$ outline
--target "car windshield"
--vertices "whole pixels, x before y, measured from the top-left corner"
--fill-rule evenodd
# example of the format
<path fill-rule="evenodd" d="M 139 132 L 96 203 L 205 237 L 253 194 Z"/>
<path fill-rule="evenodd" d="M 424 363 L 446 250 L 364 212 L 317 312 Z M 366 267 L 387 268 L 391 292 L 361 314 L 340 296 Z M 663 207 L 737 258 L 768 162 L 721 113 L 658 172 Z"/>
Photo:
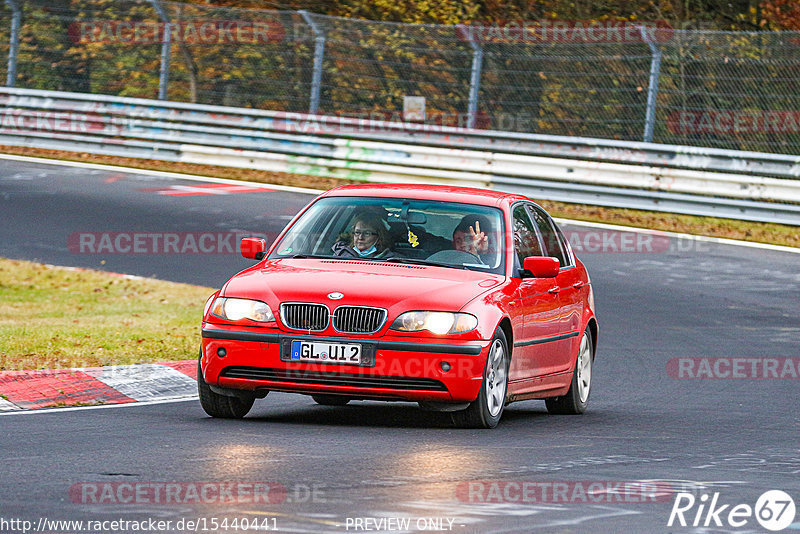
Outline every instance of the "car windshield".
<path fill-rule="evenodd" d="M 349 197 L 326 197 L 315 202 L 292 226 L 272 250 L 270 259 L 315 257 L 426 264 L 504 274 L 504 257 L 501 236 L 505 236 L 501 209 L 490 207 L 459 203 L 411 199 Z"/>

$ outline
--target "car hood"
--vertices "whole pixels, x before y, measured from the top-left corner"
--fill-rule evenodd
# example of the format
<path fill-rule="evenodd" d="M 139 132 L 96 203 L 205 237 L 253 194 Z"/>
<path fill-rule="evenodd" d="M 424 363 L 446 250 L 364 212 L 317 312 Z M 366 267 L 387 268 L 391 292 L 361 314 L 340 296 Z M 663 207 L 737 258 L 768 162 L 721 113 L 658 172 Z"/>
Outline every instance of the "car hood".
<path fill-rule="evenodd" d="M 223 289 L 223 296 L 249 298 L 264 301 L 274 309 L 282 302 L 307 302 L 328 304 L 332 307 L 342 305 L 362 305 L 386 308 L 391 316 L 409 310 L 430 310 L 457 311 L 473 299 L 504 282 L 504 277 L 495 274 L 452 268 L 352 260 L 282 259 L 269 261 L 242 272 L 232 278 Z M 344 296 L 336 301 L 327 296 L 335 292 Z"/>

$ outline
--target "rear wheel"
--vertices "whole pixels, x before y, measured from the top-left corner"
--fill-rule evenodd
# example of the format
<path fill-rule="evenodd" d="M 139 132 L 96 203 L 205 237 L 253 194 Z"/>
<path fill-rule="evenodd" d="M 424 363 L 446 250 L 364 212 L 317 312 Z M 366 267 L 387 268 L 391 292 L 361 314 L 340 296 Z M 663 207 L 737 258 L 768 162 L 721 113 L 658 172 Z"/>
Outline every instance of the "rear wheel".
<path fill-rule="evenodd" d="M 316 395 L 312 395 L 312 399 L 318 404 L 325 406 L 343 406 L 349 403 L 351 399 L 343 396 L 322 394 L 318 394 Z"/>
<path fill-rule="evenodd" d="M 244 417 L 252 407 L 255 400 L 255 396 L 243 391 L 240 395 L 232 396 L 222 395 L 213 391 L 203 378 L 202 369 L 198 360 L 198 375 L 197 380 L 198 390 L 201 406 L 208 415 L 218 418 L 238 419 Z"/>
<path fill-rule="evenodd" d="M 591 387 L 593 356 L 593 346 L 591 336 L 587 327 L 580 345 L 570 388 L 566 395 L 545 399 L 548 412 L 552 414 L 560 414 L 575 415 L 584 413 L 587 409 Z"/>
<path fill-rule="evenodd" d="M 484 371 L 483 381 L 477 399 L 471 403 L 466 410 L 453 412 L 452 417 L 455 424 L 465 428 L 495 428 L 499 422 L 505 405 L 508 382 L 509 356 L 506 337 L 502 329 L 498 327 L 492 340 Z"/>

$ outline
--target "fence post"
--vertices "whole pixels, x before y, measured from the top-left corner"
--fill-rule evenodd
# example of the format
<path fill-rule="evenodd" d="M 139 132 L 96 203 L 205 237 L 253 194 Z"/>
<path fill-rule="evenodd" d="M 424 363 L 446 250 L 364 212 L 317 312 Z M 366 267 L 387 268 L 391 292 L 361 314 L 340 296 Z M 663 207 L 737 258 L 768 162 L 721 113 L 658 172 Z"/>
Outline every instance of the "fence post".
<path fill-rule="evenodd" d="M 662 52 L 652 40 L 650 35 L 648 35 L 647 30 L 643 25 L 639 27 L 643 39 L 648 45 L 652 54 L 649 77 L 648 88 L 648 93 L 644 133 L 643 138 L 644 142 L 652 142 L 654 133 L 655 117 Z"/>
<path fill-rule="evenodd" d="M 165 11 L 159 0 L 150 0 L 153 6 L 164 24 L 163 39 L 161 53 L 161 61 L 159 77 L 159 84 L 158 99 L 163 100 L 167 100 L 167 92 L 169 80 L 169 76 L 171 56 L 171 24 Z"/>
<path fill-rule="evenodd" d="M 475 127 L 477 113 L 483 58 L 483 48 L 481 44 L 475 40 L 475 34 L 471 32 L 469 42 L 473 50 L 473 58 L 472 63 L 470 84 L 468 108 L 467 128 L 472 129 Z"/>
<path fill-rule="evenodd" d="M 313 115 L 318 113 L 321 89 L 322 72 L 325 46 L 325 37 L 324 33 L 306 10 L 300 10 L 299 12 L 305 21 L 311 28 L 315 36 L 315 45 L 311 91 L 309 109 L 309 114 Z"/>
<path fill-rule="evenodd" d="M 12 11 L 12 16 L 10 36 L 6 86 L 9 87 L 14 87 L 17 73 L 17 64 L 19 45 L 19 37 L 22 13 L 19 3 L 15 0 L 5 0 L 6 4 Z"/>

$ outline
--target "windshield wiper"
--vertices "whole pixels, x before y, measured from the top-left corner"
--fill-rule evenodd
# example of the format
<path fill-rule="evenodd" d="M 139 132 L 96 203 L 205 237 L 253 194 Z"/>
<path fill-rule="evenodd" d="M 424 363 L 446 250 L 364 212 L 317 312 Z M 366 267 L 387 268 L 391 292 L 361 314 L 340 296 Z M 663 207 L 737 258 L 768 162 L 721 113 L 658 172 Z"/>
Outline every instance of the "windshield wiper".
<path fill-rule="evenodd" d="M 308 254 L 297 254 L 295 255 L 287 257 L 290 259 L 330 259 L 334 257 L 330 256 L 320 255 Z"/>
<path fill-rule="evenodd" d="M 424 265 L 445 267 L 452 268 L 461 268 L 461 266 L 454 264 L 445 263 L 428 261 L 428 260 L 405 258 L 396 257 L 392 257 L 381 261 L 407 264 Z"/>

